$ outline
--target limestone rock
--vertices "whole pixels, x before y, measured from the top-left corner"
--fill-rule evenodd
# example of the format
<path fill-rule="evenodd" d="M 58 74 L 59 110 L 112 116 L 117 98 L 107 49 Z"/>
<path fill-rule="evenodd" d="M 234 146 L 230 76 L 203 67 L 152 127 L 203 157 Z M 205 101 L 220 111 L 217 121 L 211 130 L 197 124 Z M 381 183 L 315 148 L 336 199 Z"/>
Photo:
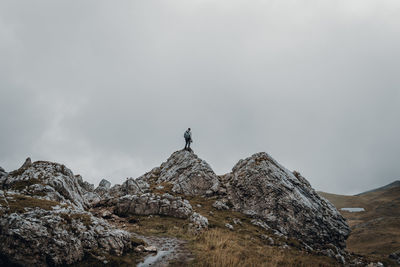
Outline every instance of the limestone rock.
<path fill-rule="evenodd" d="M 198 230 L 200 230 L 208 228 L 209 223 L 207 218 L 203 216 L 198 213 L 194 212 L 189 219 L 189 220 L 195 224 Z"/>
<path fill-rule="evenodd" d="M 82 210 L 90 206 L 90 201 L 84 197 L 87 192 L 88 194 L 89 185 L 85 184 L 80 176 L 74 176 L 71 170 L 61 164 L 43 161 L 38 161 L 31 164 L 23 164 L 28 166 L 9 173 L 9 174 L 1 186 L 7 190 L 14 190 L 22 193 L 35 194 L 43 198 L 67 204 Z"/>
<path fill-rule="evenodd" d="M 399 250 L 395 252 L 394 252 L 389 255 L 389 258 L 395 260 L 400 266 L 400 250 Z"/>
<path fill-rule="evenodd" d="M 118 199 L 115 208 L 115 213 L 120 216 L 139 215 L 161 215 L 168 216 L 185 219 L 189 218 L 193 211 L 192 207 L 188 201 L 183 199 L 179 197 L 175 197 L 171 195 L 167 194 L 161 195 L 163 196 L 148 193 L 140 195 L 126 195 Z"/>
<path fill-rule="evenodd" d="M 92 216 L 90 213 L 78 210 L 74 210 L 62 208 L 51 210 L 46 210 L 38 208 L 27 212 L 6 214 L 0 217 L 0 253 L 5 256 L 10 263 L 28 266 L 44 266 L 53 265 L 70 264 L 83 259 L 85 253 L 101 256 L 99 253 L 121 255 L 126 250 L 132 247 L 131 240 L 131 236 L 128 232 L 117 229 L 111 226 L 103 220 Z"/>
<path fill-rule="evenodd" d="M 211 194 L 217 192 L 220 186 L 220 182 L 217 176 L 211 168 L 208 163 L 201 159 L 195 154 L 186 150 L 181 150 L 173 153 L 166 162 L 163 163 L 159 168 L 154 170 L 155 176 L 157 176 L 156 183 L 159 184 L 165 182 L 171 183 L 173 192 L 191 196 Z"/>
<path fill-rule="evenodd" d="M 5 181 L 7 177 L 8 173 L 1 167 L 0 168 L 0 189 L 3 188 L 3 184 Z"/>
<path fill-rule="evenodd" d="M 159 195 L 148 193 L 140 195 L 126 195 L 119 198 L 108 201 L 108 205 L 115 206 L 114 211 L 117 215 L 124 217 L 132 215 L 158 215 L 167 216 L 184 219 L 187 219 L 194 224 L 197 230 L 200 230 L 208 227 L 208 219 L 205 217 L 193 211 L 192 207 L 188 201 L 180 197 L 176 197 L 166 193 L 162 195 Z"/>
<path fill-rule="evenodd" d="M 109 192 L 111 185 L 112 184 L 108 181 L 104 179 L 102 179 L 99 184 L 99 186 L 93 191 L 96 193 L 101 197 L 105 197 Z"/>
<path fill-rule="evenodd" d="M 19 168 L 21 169 L 25 169 L 31 166 L 32 164 L 31 158 L 29 157 L 25 160 L 24 164 Z"/>
<path fill-rule="evenodd" d="M 218 210 L 227 210 L 230 208 L 223 202 L 218 200 L 214 202 L 212 206 Z"/>
<path fill-rule="evenodd" d="M 104 179 L 102 179 L 99 184 L 99 187 L 103 187 L 107 189 L 107 190 L 110 189 L 111 185 L 111 184 L 108 180 Z"/>
<path fill-rule="evenodd" d="M 345 247 L 345 240 L 349 234 L 350 230 L 345 220 L 331 203 L 318 195 L 304 178 L 299 175 L 296 176 L 279 164 L 271 157 L 266 153 L 258 153 L 246 159 L 241 160 L 235 165 L 230 174 L 224 176 L 224 181 L 227 185 L 227 191 L 228 197 L 235 210 L 240 211 L 254 218 L 262 221 L 269 227 L 280 232 L 283 235 L 296 238 L 313 247 L 323 247 L 328 244 L 333 244 L 340 248 Z"/>
<path fill-rule="evenodd" d="M 225 227 L 232 231 L 234 230 L 234 228 L 231 224 L 227 223 L 226 222 Z"/>
<path fill-rule="evenodd" d="M 150 185 L 149 184 L 147 180 L 146 174 L 136 179 L 130 178 L 129 178 L 121 185 L 117 184 L 110 188 L 108 192 L 108 197 L 118 197 L 126 195 L 133 195 L 147 193 L 149 190 Z"/>

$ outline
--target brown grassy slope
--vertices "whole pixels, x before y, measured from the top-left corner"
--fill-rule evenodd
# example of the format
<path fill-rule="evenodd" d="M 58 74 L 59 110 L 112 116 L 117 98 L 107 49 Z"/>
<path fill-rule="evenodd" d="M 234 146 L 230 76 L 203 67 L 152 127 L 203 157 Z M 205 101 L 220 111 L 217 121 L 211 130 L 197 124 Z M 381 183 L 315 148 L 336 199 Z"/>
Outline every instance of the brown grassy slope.
<path fill-rule="evenodd" d="M 299 244 L 294 240 L 275 239 L 276 245 L 269 245 L 262 235 L 273 236 L 271 233 L 259 227 L 252 225 L 249 218 L 240 213 L 227 210 L 217 210 L 212 207 L 213 200 L 200 197 L 188 197 L 190 202 L 197 212 L 206 215 L 209 220 L 210 225 L 210 229 L 197 234 L 190 230 L 187 220 L 161 216 L 132 216 L 126 219 L 126 221 L 132 221 L 137 223 L 132 224 L 125 222 L 126 229 L 144 235 L 166 236 L 175 237 L 187 241 L 187 246 L 194 258 L 189 266 L 207 266 L 211 267 L 224 266 L 327 266 L 341 266 L 336 261 L 330 258 L 306 252 L 299 249 Z M 228 230 L 225 226 L 226 222 L 231 224 L 235 227 L 233 231 Z M 285 250 L 280 246 L 285 242 L 291 247 Z M 239 219 L 241 224 L 235 224 L 233 219 Z M 181 265 L 172 263 L 172 267 Z"/>
<path fill-rule="evenodd" d="M 395 251 L 400 249 L 400 187 L 385 189 L 354 196 L 339 195 L 319 192 L 320 195 L 326 198 L 336 206 L 347 220 L 352 229 L 350 236 L 347 241 L 348 250 L 357 253 L 368 255 L 373 255 L 386 256 Z M 351 207 L 360 207 L 365 209 L 365 212 L 351 212 L 341 211 L 340 208 L 349 208 Z"/>

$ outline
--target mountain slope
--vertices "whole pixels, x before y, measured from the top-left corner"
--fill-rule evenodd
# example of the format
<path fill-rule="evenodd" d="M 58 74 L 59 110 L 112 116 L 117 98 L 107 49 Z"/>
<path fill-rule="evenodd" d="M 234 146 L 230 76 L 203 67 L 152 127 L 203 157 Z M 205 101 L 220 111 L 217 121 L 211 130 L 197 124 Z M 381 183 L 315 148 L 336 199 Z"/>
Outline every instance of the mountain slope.
<path fill-rule="evenodd" d="M 353 252 L 368 255 L 379 255 L 384 257 L 388 257 L 392 253 L 400 250 L 400 187 L 394 186 L 398 181 L 389 185 L 354 196 L 346 196 L 319 192 L 320 195 L 326 198 L 336 206 L 347 220 L 352 230 L 347 242 L 347 248 Z M 364 208 L 365 211 L 359 212 L 354 212 L 342 211 L 341 208 Z"/>
<path fill-rule="evenodd" d="M 397 187 L 400 187 L 400 180 L 397 180 L 393 182 L 384 186 L 374 189 L 366 191 L 362 193 L 357 194 L 356 196 L 362 195 L 365 194 L 374 192 L 383 190 Z"/>

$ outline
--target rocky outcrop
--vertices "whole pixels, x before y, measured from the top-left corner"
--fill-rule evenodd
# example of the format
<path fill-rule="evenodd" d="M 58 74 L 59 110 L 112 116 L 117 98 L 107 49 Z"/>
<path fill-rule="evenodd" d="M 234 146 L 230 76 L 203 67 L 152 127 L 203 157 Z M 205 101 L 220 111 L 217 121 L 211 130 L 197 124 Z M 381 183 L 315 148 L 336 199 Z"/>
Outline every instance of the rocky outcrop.
<path fill-rule="evenodd" d="M 138 178 L 137 179 L 129 178 L 121 185 L 115 185 L 111 188 L 108 190 L 107 194 L 104 195 L 103 198 L 116 197 L 127 195 L 143 194 L 147 192 L 149 192 L 150 185 L 149 184 L 149 176 L 152 176 L 151 172 L 150 172 Z"/>
<path fill-rule="evenodd" d="M 112 184 L 108 181 L 104 179 L 102 179 L 99 184 L 99 185 L 94 191 L 101 197 L 105 197 L 109 192 L 111 185 Z"/>
<path fill-rule="evenodd" d="M 95 217 L 84 209 L 89 207 L 92 201 L 99 202 L 100 198 L 94 191 L 94 186 L 82 180 L 82 176 L 75 175 L 63 165 L 55 163 L 41 161 L 28 164 L 8 174 L 2 171 L 0 189 L 0 242 L 3 244 L 0 249 L 0 265 L 18 264 L 26 266 L 42 266 L 66 264 L 70 264 L 83 259 L 86 254 L 101 258 L 108 254 L 119 255 L 132 247 L 131 234 L 116 228 L 112 226 L 102 219 Z"/>
<path fill-rule="evenodd" d="M 161 215 L 168 216 L 185 219 L 189 218 L 193 211 L 192 207 L 188 201 L 183 199 L 179 197 L 175 197 L 169 194 L 157 195 L 147 193 L 142 195 L 127 195 L 119 198 L 116 204 L 115 209 L 115 213 L 120 216 L 139 215 Z"/>
<path fill-rule="evenodd" d="M 141 195 L 126 195 L 119 198 L 110 200 L 106 203 L 111 206 L 114 206 L 114 213 L 120 216 L 124 217 L 132 215 L 158 215 L 167 216 L 184 219 L 188 219 L 199 229 L 208 228 L 208 220 L 203 216 L 193 211 L 191 204 L 186 200 L 179 197 L 175 197 L 167 193 L 161 195 L 146 193 Z"/>
<path fill-rule="evenodd" d="M 3 184 L 7 178 L 8 174 L 1 166 L 0 169 L 0 189 L 3 188 Z"/>
<path fill-rule="evenodd" d="M 173 153 L 166 162 L 162 163 L 160 167 L 152 170 L 146 177 L 154 177 L 156 184 L 167 183 L 172 184 L 172 192 L 191 196 L 200 195 L 210 195 L 216 193 L 220 187 L 220 182 L 217 176 L 207 162 L 199 158 L 192 152 L 185 150 L 181 150 Z"/>
<path fill-rule="evenodd" d="M 164 163 L 136 179 L 129 178 L 120 185 L 112 185 L 104 178 L 96 189 L 63 165 L 55 163 L 42 161 L 31 163 L 30 159 L 18 170 L 8 173 L 0 167 L 0 241 L 5 245 L 0 248 L 0 265 L 3 255 L 13 263 L 25 265 L 47 265 L 70 264 L 82 259 L 86 253 L 100 258 L 103 254 L 120 255 L 132 246 L 129 233 L 113 227 L 101 218 L 95 217 L 86 210 L 101 211 L 100 216 L 114 222 L 118 219 L 129 221 L 126 217 L 137 215 L 143 216 L 154 215 L 169 216 L 186 220 L 190 229 L 200 230 L 208 228 L 208 219 L 195 211 L 187 199 L 197 199 L 201 197 L 212 197 L 213 201 L 206 201 L 215 209 L 209 213 L 220 212 L 239 211 L 249 216 L 251 223 L 283 239 L 297 239 L 306 248 L 310 250 L 333 251 L 332 257 L 339 257 L 350 228 L 334 206 L 315 192 L 305 178 L 296 172 L 290 172 L 265 153 L 258 153 L 237 163 L 230 173 L 218 177 L 207 163 L 190 151 L 182 150 L 173 153 Z M 242 223 L 234 219 L 232 224 L 227 222 L 226 227 L 235 232 Z"/>
<path fill-rule="evenodd" d="M 46 210 L 37 208 L 23 213 L 11 213 L 0 217 L 0 241 L 2 245 L 0 248 L 0 253 L 7 258 L 10 263 L 28 266 L 41 266 L 69 264 L 82 260 L 85 254 L 90 254 L 95 257 L 100 257 L 106 254 L 122 255 L 124 251 L 128 250 L 132 247 L 131 240 L 131 235 L 127 232 L 111 227 L 108 223 L 101 219 L 97 218 L 86 212 L 62 208 L 51 210 Z"/>
<path fill-rule="evenodd" d="M 258 153 L 246 159 L 241 160 L 235 165 L 230 174 L 224 176 L 224 183 L 226 184 L 228 197 L 235 210 L 242 212 L 254 218 L 260 219 L 265 223 L 264 226 L 278 231 L 285 236 L 296 238 L 306 244 L 314 248 L 323 247 L 329 244 L 333 244 L 340 248 L 344 248 L 346 239 L 350 232 L 349 228 L 344 219 L 332 204 L 328 201 L 322 198 L 314 191 L 306 180 L 297 173 L 296 176 L 279 164 L 271 157 L 266 153 Z"/>
<path fill-rule="evenodd" d="M 39 161 L 32 164 L 23 164 L 28 167 L 21 168 L 10 173 L 4 181 L 2 185 L 3 189 L 15 191 L 30 195 L 36 195 L 42 198 L 68 204 L 78 209 L 84 209 L 90 207 L 90 201 L 84 197 L 88 193 L 93 193 L 88 183 L 82 181 L 81 176 L 74 176 L 71 170 L 60 164 L 43 161 Z"/>

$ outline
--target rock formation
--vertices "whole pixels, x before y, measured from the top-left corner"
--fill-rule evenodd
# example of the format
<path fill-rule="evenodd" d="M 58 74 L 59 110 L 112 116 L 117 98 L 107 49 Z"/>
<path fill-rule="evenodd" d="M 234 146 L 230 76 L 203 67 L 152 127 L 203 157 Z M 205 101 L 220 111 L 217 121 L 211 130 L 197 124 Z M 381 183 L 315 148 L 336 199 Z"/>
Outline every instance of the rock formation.
<path fill-rule="evenodd" d="M 89 210 L 98 208 L 102 213 L 101 217 L 110 219 L 123 217 L 156 215 L 180 218 L 197 230 L 208 229 L 208 219 L 195 211 L 199 204 L 193 208 L 190 202 L 194 199 L 212 198 L 211 205 L 215 212 L 228 213 L 233 210 L 248 215 L 252 224 L 276 234 L 280 238 L 293 238 L 299 240 L 303 247 L 311 250 L 332 251 L 334 257 L 339 258 L 349 232 L 349 228 L 345 221 L 332 204 L 318 195 L 303 176 L 297 172 L 293 173 L 287 170 L 266 153 L 259 153 L 238 162 L 228 174 L 217 176 L 206 162 L 190 151 L 182 150 L 173 153 L 164 163 L 136 179 L 129 178 L 120 185 L 111 186 L 110 182 L 103 179 L 97 188 L 83 180 L 80 175 L 74 175 L 71 170 L 60 164 L 42 161 L 31 163 L 30 159 L 18 170 L 8 173 L 0 167 L 0 242 L 7 245 L 0 247 L 0 256 L 9 259 L 11 263 L 26 265 L 49 265 L 70 264 L 80 260 L 87 254 L 99 257 L 105 254 L 120 255 L 131 248 L 131 234 L 112 226 L 106 221 L 93 215 Z M 233 219 L 226 227 L 234 232 L 241 224 L 240 219 Z M 274 244 L 273 240 L 267 235 L 268 244 Z"/>
<path fill-rule="evenodd" d="M 160 167 L 154 169 L 141 178 L 150 181 L 154 178 L 155 184 L 168 183 L 172 185 L 172 191 L 175 193 L 191 196 L 202 195 L 211 195 L 217 192 L 220 186 L 220 182 L 217 176 L 211 168 L 208 163 L 198 157 L 198 156 L 191 152 L 186 150 L 181 150 L 173 153 L 166 162 L 162 163 Z"/>
<path fill-rule="evenodd" d="M 340 248 L 344 248 L 346 239 L 350 232 L 349 228 L 344 219 L 332 204 L 328 201 L 320 197 L 303 177 L 297 173 L 296 176 L 279 164 L 271 157 L 266 153 L 258 153 L 246 159 L 241 160 L 234 166 L 230 174 L 224 176 L 224 183 L 226 184 L 228 197 L 235 210 L 242 212 L 254 218 L 260 219 L 270 228 L 277 231 L 286 236 L 296 238 L 311 247 L 317 248 L 332 244 Z"/>
<path fill-rule="evenodd" d="M 101 200 L 93 191 L 93 186 L 83 181 L 80 176 L 74 176 L 72 172 L 63 165 L 55 163 L 39 161 L 32 164 L 24 164 L 24 167 L 10 173 L 1 172 L 0 203 L 0 242 L 4 245 L 0 246 L 0 255 L 8 260 L 5 264 L 15 264 L 40 266 L 70 264 L 80 260 L 87 254 L 97 257 L 101 257 L 105 254 L 121 255 L 125 251 L 132 247 L 130 233 L 115 228 L 102 219 L 96 217 L 84 210 L 90 206 L 90 201 L 86 196 L 93 196 Z"/>

